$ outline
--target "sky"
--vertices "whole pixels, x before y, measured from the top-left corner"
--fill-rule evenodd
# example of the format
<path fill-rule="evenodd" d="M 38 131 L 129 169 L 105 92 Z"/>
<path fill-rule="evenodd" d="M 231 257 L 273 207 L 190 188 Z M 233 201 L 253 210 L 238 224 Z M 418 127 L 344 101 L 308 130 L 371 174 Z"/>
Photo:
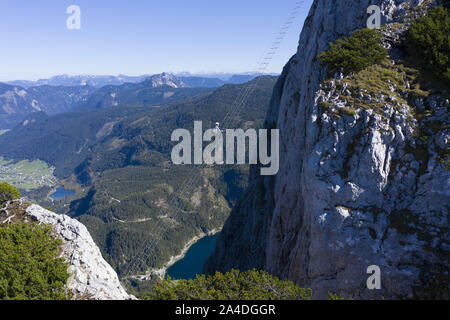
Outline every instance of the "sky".
<path fill-rule="evenodd" d="M 255 71 L 259 59 L 268 50 L 273 39 L 287 21 L 299 1 L 301 7 L 276 54 L 267 69 L 266 73 L 280 73 L 284 65 L 296 51 L 300 32 L 313 0 L 229 0 L 225 1 L 211 0 L 173 0 L 169 1 L 153 0 L 38 0 L 18 0 L 10 1 L 0 0 L 0 35 L 3 43 L 0 52 L 0 81 L 17 80 L 34 80 L 61 74 L 77 75 L 81 74 L 104 75 L 131 75 L 154 74 L 163 72 L 220 73 L 238 73 Z M 81 10 L 81 30 L 68 30 L 66 23 L 70 15 L 66 12 L 69 5 L 77 5 Z"/>

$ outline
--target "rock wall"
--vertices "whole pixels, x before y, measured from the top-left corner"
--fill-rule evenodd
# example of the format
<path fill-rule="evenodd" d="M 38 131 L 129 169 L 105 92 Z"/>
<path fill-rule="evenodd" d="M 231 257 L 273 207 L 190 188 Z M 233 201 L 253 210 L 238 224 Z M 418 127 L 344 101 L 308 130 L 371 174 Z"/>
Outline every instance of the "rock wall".
<path fill-rule="evenodd" d="M 25 211 L 25 213 L 40 223 L 51 225 L 55 236 L 63 240 L 62 250 L 61 254 L 69 264 L 69 269 L 71 274 L 67 286 L 74 294 L 74 299 L 111 300 L 127 300 L 132 299 L 135 297 L 128 295 L 120 283 L 116 273 L 112 268 L 103 258 L 99 249 L 93 240 L 86 227 L 76 220 L 64 215 L 59 215 L 45 209 L 37 205 L 29 205 Z"/>
<path fill-rule="evenodd" d="M 366 9 L 373 4 L 381 5 L 384 23 L 405 22 L 406 14 L 425 1 L 383 1 L 315 0 L 302 30 L 297 54 L 287 64 L 277 84 L 267 117 L 266 128 L 280 128 L 280 172 L 274 177 L 260 177 L 258 168 L 253 168 L 249 188 L 244 197 L 234 209 L 221 234 L 214 253 L 205 266 L 205 271 L 210 273 L 216 270 L 263 268 L 274 274 L 313 289 L 315 298 L 326 298 L 329 292 L 360 298 L 448 298 L 450 292 L 448 263 L 450 244 L 449 220 L 450 196 L 450 174 L 439 153 L 449 148 L 449 103 L 439 92 L 424 99 L 408 93 L 410 83 L 405 78 L 402 87 L 389 83 L 384 83 L 392 94 L 380 92 L 371 97 L 365 90 L 350 91 L 350 79 L 340 75 L 325 84 L 325 71 L 316 57 L 338 38 L 349 35 L 354 31 L 365 27 L 367 18 Z M 377 265 L 381 268 L 382 290 L 367 290 L 367 267 L 371 265 Z M 365 102 L 362 107 L 350 109 L 351 96 Z M 426 116 L 416 120 L 419 109 L 427 110 Z M 419 136 L 426 130 L 426 141 Z M 426 1 L 430 5 L 436 1 Z"/>

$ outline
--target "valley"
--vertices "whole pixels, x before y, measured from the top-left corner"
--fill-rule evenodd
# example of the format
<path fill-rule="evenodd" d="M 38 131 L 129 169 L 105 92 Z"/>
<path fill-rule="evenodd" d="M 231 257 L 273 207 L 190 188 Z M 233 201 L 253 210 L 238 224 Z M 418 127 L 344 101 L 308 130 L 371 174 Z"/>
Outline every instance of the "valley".
<path fill-rule="evenodd" d="M 82 6 L 70 5 L 68 20 L 57 29 L 52 22 L 63 21 L 63 10 L 57 19 L 54 4 L 43 2 L 26 11 L 12 1 L 3 7 L 7 29 L 0 88 L 0 300 L 169 300 L 173 300 L 172 315 L 187 314 L 272 315 L 286 319 L 288 303 L 297 311 L 300 300 L 450 300 L 450 292 L 450 2 L 445 0 L 382 0 L 366 1 L 292 0 L 295 6 L 274 35 L 272 30 L 287 3 L 263 2 L 256 6 L 228 3 L 166 2 L 109 2 L 107 10 L 97 1 L 83 1 Z M 257 73 L 244 73 L 265 38 L 273 37 L 256 66 Z M 166 304 L 154 301 L 157 308 L 142 306 L 156 312 Z M 191 306 L 178 300 L 190 300 L 205 307 Z M 150 69 L 158 74 L 142 74 Z"/>
<path fill-rule="evenodd" d="M 19 188 L 27 191 L 37 189 L 44 187 L 52 187 L 56 185 L 58 181 L 54 174 L 54 168 L 50 167 L 44 162 L 40 160 L 29 161 L 27 160 L 23 160 L 16 162 L 10 160 L 6 160 L 0 157 L 0 181 L 7 182 Z"/>
<path fill-rule="evenodd" d="M 54 184 L 24 192 L 26 196 L 43 205 L 52 207 L 56 212 L 67 214 L 85 224 L 105 257 L 122 279 L 155 273 L 150 270 L 164 270 L 182 258 L 189 248 L 205 235 L 222 228 L 233 206 L 240 197 L 247 185 L 249 165 L 228 165 L 216 167 L 202 166 L 175 166 L 171 164 L 170 153 L 174 145 L 170 138 L 171 132 L 177 128 L 193 129 L 194 120 L 199 120 L 212 128 L 217 120 L 224 119 L 239 94 L 251 86 L 254 90 L 251 98 L 239 111 L 232 126 L 257 129 L 262 127 L 276 77 L 263 76 L 241 85 L 228 84 L 216 89 L 194 88 L 154 87 L 152 81 L 115 87 L 117 105 L 111 104 L 111 87 L 104 87 L 87 99 L 85 106 L 93 106 L 51 116 L 35 113 L 26 118 L 26 125 L 17 126 L 0 137 L 0 154 L 10 161 L 20 161 L 41 159 L 54 168 Z M 59 180 L 68 190 L 77 190 L 76 195 L 71 194 L 67 197 L 48 198 Z M 164 102 L 152 96 L 154 92 L 178 91 Z M 138 281 L 131 283 L 137 291 L 146 284 Z"/>

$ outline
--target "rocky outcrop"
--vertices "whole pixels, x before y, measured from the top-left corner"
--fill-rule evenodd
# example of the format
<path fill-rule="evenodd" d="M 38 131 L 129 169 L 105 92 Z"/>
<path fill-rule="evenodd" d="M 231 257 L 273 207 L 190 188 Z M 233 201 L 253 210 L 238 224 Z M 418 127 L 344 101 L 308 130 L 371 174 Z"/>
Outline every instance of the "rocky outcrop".
<path fill-rule="evenodd" d="M 450 245 L 449 219 L 450 197 L 450 175 L 448 166 L 449 134 L 449 104 L 444 92 L 410 90 L 415 83 L 394 60 L 382 66 L 377 66 L 366 75 L 383 87 L 374 91 L 360 85 L 363 74 L 346 77 L 340 74 L 325 82 L 325 72 L 316 57 L 339 37 L 349 35 L 355 30 L 365 27 L 367 7 L 372 4 L 381 5 L 385 23 L 404 23 L 408 13 L 425 1 L 339 1 L 315 0 L 305 22 L 297 53 L 286 66 L 275 90 L 266 121 L 266 128 L 280 128 L 280 170 L 276 177 L 260 177 L 258 168 L 253 168 L 250 186 L 244 197 L 234 209 L 219 238 L 213 255 L 204 269 L 210 273 L 216 270 L 263 268 L 274 274 L 313 289 L 315 298 L 326 298 L 329 292 L 360 298 L 449 298 L 450 288 L 448 264 Z M 366 285 L 369 265 L 377 265 L 381 268 L 382 290 L 369 290 Z M 394 53 L 393 43 L 402 37 L 391 34 L 388 48 Z M 377 74 L 386 70 L 393 78 Z M 427 6 L 436 2 L 426 1 Z"/>
<path fill-rule="evenodd" d="M 187 87 L 181 79 L 171 74 L 167 73 L 161 73 L 163 74 L 154 75 L 146 79 L 145 83 L 150 83 L 152 87 L 156 88 L 158 87 L 167 86 L 175 88 L 180 88 Z"/>
<path fill-rule="evenodd" d="M 9 203 L 2 209 L 4 218 L 0 219 L 4 223 L 10 223 L 19 218 L 19 220 L 45 224 L 51 226 L 55 237 L 62 239 L 61 256 L 69 263 L 70 276 L 66 287 L 74 293 L 74 299 L 105 300 L 125 300 L 134 299 L 134 297 L 128 294 L 121 285 L 118 277 L 116 273 L 112 268 L 103 258 L 99 249 L 93 240 L 86 227 L 79 222 L 65 215 L 56 214 L 37 205 L 31 205 L 21 200 L 17 200 Z"/>

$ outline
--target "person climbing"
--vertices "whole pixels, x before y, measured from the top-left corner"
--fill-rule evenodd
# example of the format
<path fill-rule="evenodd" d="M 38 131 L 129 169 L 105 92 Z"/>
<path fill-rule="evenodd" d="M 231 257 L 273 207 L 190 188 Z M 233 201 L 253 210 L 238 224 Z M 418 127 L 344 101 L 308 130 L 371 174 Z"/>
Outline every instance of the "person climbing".
<path fill-rule="evenodd" d="M 220 123 L 216 121 L 213 131 L 214 136 L 215 134 L 215 143 L 217 143 L 214 153 L 215 155 L 211 158 L 212 155 L 208 156 L 208 159 L 204 159 L 205 163 L 209 164 L 209 166 L 213 166 L 215 164 L 223 164 L 223 139 L 222 135 L 224 131 L 220 129 Z"/>
<path fill-rule="evenodd" d="M 220 129 L 220 123 L 218 122 L 215 123 L 215 127 L 214 131 L 217 133 L 223 133 L 223 130 Z"/>

